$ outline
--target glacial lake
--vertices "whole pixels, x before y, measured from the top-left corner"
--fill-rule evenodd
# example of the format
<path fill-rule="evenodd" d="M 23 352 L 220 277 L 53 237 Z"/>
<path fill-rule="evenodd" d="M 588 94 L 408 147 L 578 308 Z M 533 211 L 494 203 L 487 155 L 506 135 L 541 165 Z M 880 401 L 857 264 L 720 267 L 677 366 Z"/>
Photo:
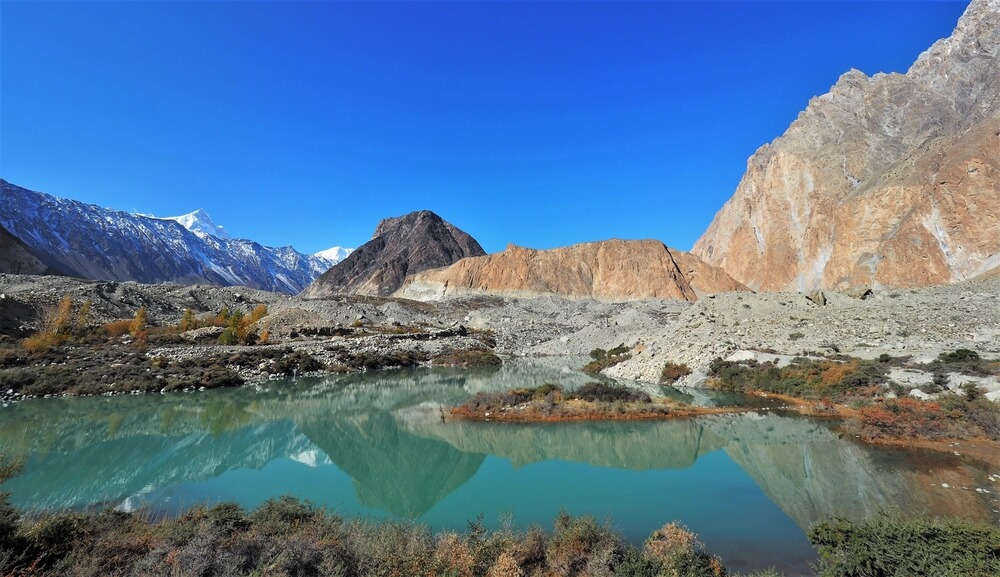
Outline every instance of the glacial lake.
<path fill-rule="evenodd" d="M 0 450 L 26 458 L 24 472 L 4 485 L 16 507 L 31 511 L 109 507 L 173 514 L 195 504 L 235 501 L 250 509 L 274 496 L 293 495 L 351 517 L 411 519 L 438 529 L 463 530 L 481 514 L 484 525 L 495 528 L 505 519 L 522 528 L 537 523 L 548 530 L 560 510 L 604 519 L 637 545 L 665 522 L 678 520 L 697 533 L 706 546 L 738 571 L 774 566 L 790 575 L 810 574 L 808 564 L 817 558 L 804 533 L 814 523 L 836 515 L 859 520 L 891 509 L 905 514 L 958 515 L 1000 524 L 1000 484 L 987 478 L 999 467 L 947 453 L 870 447 L 842 438 L 832 422 L 793 416 L 761 407 L 753 413 L 651 422 L 524 424 L 442 422 L 440 411 L 482 391 L 557 382 L 573 388 L 592 379 L 553 362 L 515 361 L 495 370 L 420 369 L 273 382 L 257 387 L 178 394 L 31 400 L 0 408 Z M 728 402 L 711 396 L 700 401 Z"/>

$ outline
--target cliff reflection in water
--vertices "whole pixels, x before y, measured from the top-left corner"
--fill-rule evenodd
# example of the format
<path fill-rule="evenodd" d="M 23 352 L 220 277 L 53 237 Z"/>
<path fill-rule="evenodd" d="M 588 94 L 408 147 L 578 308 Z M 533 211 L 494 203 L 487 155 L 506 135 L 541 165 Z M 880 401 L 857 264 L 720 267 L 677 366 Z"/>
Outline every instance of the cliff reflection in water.
<path fill-rule="evenodd" d="M 533 364 L 511 363 L 497 371 L 427 370 L 389 372 L 272 384 L 268 388 L 209 391 L 197 394 L 42 400 L 19 403 L 0 411 L 0 442 L 8 453 L 27 455 L 25 472 L 5 485 L 16 505 L 30 509 L 56 509 L 118 504 L 171 486 L 207 481 L 233 471 L 261 469 L 273 461 L 294 459 L 316 465 L 331 464 L 351 478 L 360 504 L 406 518 L 422 516 L 476 475 L 489 455 L 504 459 L 519 467 L 544 461 L 577 462 L 600 468 L 634 471 L 692 468 L 703 455 L 722 451 L 750 476 L 763 493 L 802 528 L 834 515 L 860 519 L 892 506 L 911 513 L 950 514 L 997 520 L 995 494 L 945 490 L 931 483 L 936 479 L 962 479 L 988 487 L 986 467 L 954 457 L 872 448 L 845 441 L 821 421 L 784 416 L 752 414 L 654 422 L 573 423 L 542 425 L 441 422 L 440 408 L 461 402 L 475 392 L 554 382 L 575 385 L 588 381 L 588 376 Z"/>

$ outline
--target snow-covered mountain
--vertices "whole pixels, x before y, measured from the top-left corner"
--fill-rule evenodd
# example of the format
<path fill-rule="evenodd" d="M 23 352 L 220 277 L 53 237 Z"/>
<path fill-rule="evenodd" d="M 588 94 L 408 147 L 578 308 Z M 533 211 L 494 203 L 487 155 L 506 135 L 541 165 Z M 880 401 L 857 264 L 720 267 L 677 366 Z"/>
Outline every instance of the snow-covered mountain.
<path fill-rule="evenodd" d="M 165 217 L 164 220 L 172 220 L 177 222 L 190 231 L 201 237 L 208 235 L 223 239 L 231 239 L 232 237 L 226 232 L 222 226 L 216 224 L 208 214 L 204 210 L 200 208 L 192 212 L 181 216 L 173 217 Z"/>
<path fill-rule="evenodd" d="M 252 241 L 217 236 L 221 229 L 202 210 L 172 220 L 117 211 L 28 190 L 0 179 L 0 225 L 27 247 L 35 257 L 55 272 L 96 280 L 132 280 L 145 283 L 172 282 L 183 284 L 207 283 L 228 286 L 245 286 L 295 295 L 336 263 L 335 259 L 300 253 L 291 247 L 266 247 Z M 184 225 L 178 220 L 191 217 Z M 184 226 L 196 227 L 196 232 Z"/>
<path fill-rule="evenodd" d="M 313 256 L 331 261 L 335 263 L 338 263 L 346 258 L 355 250 L 352 248 L 345 248 L 338 246 L 336 246 L 313 254 Z"/>

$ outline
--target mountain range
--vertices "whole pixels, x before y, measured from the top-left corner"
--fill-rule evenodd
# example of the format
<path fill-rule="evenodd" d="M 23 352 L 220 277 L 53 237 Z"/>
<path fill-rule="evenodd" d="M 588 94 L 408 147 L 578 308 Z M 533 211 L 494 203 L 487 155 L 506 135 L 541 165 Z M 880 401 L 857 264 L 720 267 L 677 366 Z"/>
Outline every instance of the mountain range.
<path fill-rule="evenodd" d="M 473 237 L 427 210 L 381 221 L 371 239 L 355 251 L 338 247 L 313 255 L 232 238 L 201 209 L 181 217 L 159 218 L 114 211 L 30 191 L 0 179 L 0 272 L 58 273 L 94 279 L 239 285 L 317 298 L 346 293 L 431 299 L 463 294 L 555 295 L 608 299 L 663 298 L 696 299 L 701 294 L 733 290 L 808 290 L 822 288 L 927 286 L 1000 273 L 1000 0 L 972 0 L 950 37 L 936 42 L 903 74 L 845 73 L 826 94 L 813 98 L 781 137 L 757 150 L 732 198 L 723 206 L 689 254 L 653 241 L 606 241 L 541 251 L 513 246 L 489 257 Z"/>
<path fill-rule="evenodd" d="M 267 247 L 253 241 L 230 238 L 201 210 L 181 217 L 161 218 L 112 210 L 29 190 L 0 179 L 0 225 L 11 239 L 8 243 L 44 265 L 44 271 L 36 264 L 9 265 L 0 270 L 11 272 L 43 271 L 97 280 L 129 280 L 147 283 L 171 282 L 183 284 L 204 283 L 228 286 L 245 286 L 295 295 L 338 261 L 328 256 L 306 255 L 290 247 Z M 330 254 L 337 256 L 342 249 L 335 247 Z M 22 254 L 18 262 L 29 263 Z"/>

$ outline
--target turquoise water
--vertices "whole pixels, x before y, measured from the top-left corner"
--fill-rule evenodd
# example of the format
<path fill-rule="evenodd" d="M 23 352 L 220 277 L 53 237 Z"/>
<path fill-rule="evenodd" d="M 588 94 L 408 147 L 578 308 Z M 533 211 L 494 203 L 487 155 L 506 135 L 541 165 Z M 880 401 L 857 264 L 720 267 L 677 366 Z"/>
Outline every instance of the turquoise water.
<path fill-rule="evenodd" d="M 265 387 L 183 394 L 27 401 L 0 409 L 0 441 L 5 451 L 26 456 L 25 472 L 4 486 L 17 506 L 30 510 L 101 507 L 148 508 L 172 514 L 195 503 L 237 501 L 249 509 L 274 496 L 293 494 L 348 516 L 413 519 L 439 529 L 464 530 L 478 515 L 492 528 L 509 518 L 516 526 L 549 526 L 560 510 L 603 518 L 637 544 L 666 522 L 680 520 L 737 571 L 776 565 L 790 575 L 807 573 L 815 554 L 804 535 L 811 524 L 834 515 L 863 519 L 891 507 L 913 514 L 956 514 L 998 522 L 996 493 L 947 490 L 931 482 L 957 479 L 988 488 L 987 466 L 950 455 L 869 448 L 843 439 L 825 422 L 760 411 L 744 415 L 652 422 L 536 424 L 443 423 L 440 411 L 479 391 L 559 382 L 573 387 L 589 380 L 586 375 L 539 364 L 512 363 L 493 371 L 432 370 L 396 371 L 269 384 Z"/>

